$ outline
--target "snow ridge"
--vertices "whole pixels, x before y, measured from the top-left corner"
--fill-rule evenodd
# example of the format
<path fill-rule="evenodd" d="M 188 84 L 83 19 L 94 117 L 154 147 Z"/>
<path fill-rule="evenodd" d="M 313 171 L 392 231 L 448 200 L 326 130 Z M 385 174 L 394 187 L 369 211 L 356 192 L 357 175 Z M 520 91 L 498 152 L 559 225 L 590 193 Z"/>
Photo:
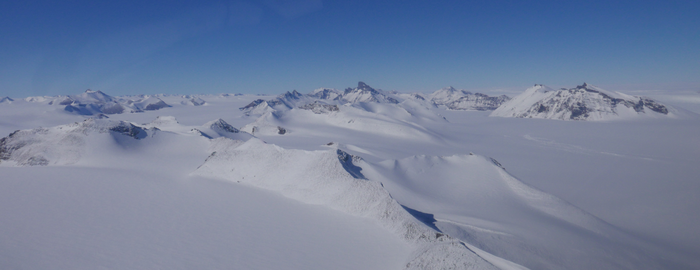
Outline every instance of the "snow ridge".
<path fill-rule="evenodd" d="M 287 197 L 307 203 L 321 205 L 352 215 L 371 218 L 406 241 L 416 245 L 416 252 L 406 265 L 406 269 L 422 269 L 439 266 L 460 269 L 497 269 L 470 250 L 459 241 L 447 235 L 437 232 L 416 220 L 397 203 L 379 182 L 367 180 L 363 174 L 360 166 L 363 162 L 360 158 L 336 149 L 324 151 L 309 151 L 285 149 L 254 138 L 232 149 L 229 147 L 213 152 L 193 174 L 201 176 L 217 178 L 275 191 Z"/>

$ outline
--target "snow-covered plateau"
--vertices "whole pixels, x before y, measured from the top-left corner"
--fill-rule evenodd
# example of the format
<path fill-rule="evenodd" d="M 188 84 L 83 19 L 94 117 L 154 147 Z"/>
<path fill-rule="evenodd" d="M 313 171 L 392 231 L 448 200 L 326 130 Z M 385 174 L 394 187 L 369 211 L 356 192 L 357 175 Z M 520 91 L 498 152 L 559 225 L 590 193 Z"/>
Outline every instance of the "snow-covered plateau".
<path fill-rule="evenodd" d="M 530 269 L 700 269 L 700 207 L 700 115 L 682 108 L 687 102 L 673 102 L 673 92 L 661 96 L 664 101 L 614 92 L 587 84 L 557 91 L 539 84 L 514 97 L 486 95 L 448 87 L 429 93 L 404 93 L 384 91 L 360 82 L 357 87 L 343 90 L 321 88 L 303 94 L 295 90 L 278 95 L 146 95 L 114 97 L 92 89 L 76 96 L 0 97 L 0 269 Z"/>

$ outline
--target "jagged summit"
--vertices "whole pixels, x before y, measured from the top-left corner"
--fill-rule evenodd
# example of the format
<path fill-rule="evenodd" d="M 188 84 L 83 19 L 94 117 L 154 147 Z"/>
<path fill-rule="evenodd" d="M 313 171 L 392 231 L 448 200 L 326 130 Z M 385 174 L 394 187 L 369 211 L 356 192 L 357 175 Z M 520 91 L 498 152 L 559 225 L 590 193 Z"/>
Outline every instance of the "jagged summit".
<path fill-rule="evenodd" d="M 287 92 L 279 96 L 280 99 L 288 100 L 298 100 L 304 96 L 296 90 L 294 90 L 291 92 L 287 91 Z"/>
<path fill-rule="evenodd" d="M 380 103 L 397 104 L 400 102 L 390 94 L 375 89 L 363 82 L 358 82 L 357 88 L 348 88 L 342 92 L 338 90 L 329 88 L 319 88 L 306 95 L 304 95 L 295 90 L 291 92 L 287 92 L 269 100 L 257 99 L 239 109 L 246 112 L 246 115 L 262 115 L 267 112 L 280 110 L 284 111 L 301 107 L 310 109 L 312 107 L 320 107 L 316 105 L 309 105 L 314 103 L 319 100 L 336 104 L 325 104 L 329 105 L 353 104 L 364 103 Z"/>
<path fill-rule="evenodd" d="M 543 85 L 535 85 L 494 111 L 490 116 L 526 118 L 540 118 L 566 120 L 608 120 L 642 116 L 662 116 L 669 117 L 673 115 L 666 106 L 648 98 L 629 95 L 618 92 L 609 91 L 589 84 L 584 83 L 573 88 L 568 89 L 554 90 Z"/>

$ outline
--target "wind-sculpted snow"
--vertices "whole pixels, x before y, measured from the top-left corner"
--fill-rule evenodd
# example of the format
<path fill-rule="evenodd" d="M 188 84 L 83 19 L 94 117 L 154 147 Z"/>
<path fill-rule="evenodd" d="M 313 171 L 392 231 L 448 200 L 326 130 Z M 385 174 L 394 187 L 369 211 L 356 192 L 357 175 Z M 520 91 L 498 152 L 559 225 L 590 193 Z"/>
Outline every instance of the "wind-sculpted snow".
<path fill-rule="evenodd" d="M 108 134 L 118 140 L 125 138 L 136 140 L 144 139 L 158 129 L 145 129 L 128 122 L 96 119 L 86 119 L 85 121 L 49 128 L 40 128 L 29 130 L 19 130 L 0 140 L 0 160 L 12 161 L 21 166 L 48 165 L 63 165 L 77 163 L 85 151 L 86 138 L 93 134 Z"/>
<path fill-rule="evenodd" d="M 381 181 L 398 202 L 415 210 L 433 214 L 434 225 L 442 231 L 492 254 L 532 269 L 657 269 L 659 258 L 654 258 L 655 251 L 630 236 L 590 214 L 554 196 L 528 186 L 511 175 L 496 160 L 472 154 L 441 157 L 431 156 L 417 156 L 362 166 L 364 174 L 369 178 Z"/>
<path fill-rule="evenodd" d="M 542 85 L 535 85 L 506 103 L 494 111 L 491 116 L 526 118 L 539 118 L 565 120 L 612 120 L 643 116 L 650 117 L 674 117 L 673 113 L 666 106 L 648 98 L 633 96 L 609 91 L 584 83 L 585 84 L 569 89 L 554 90 Z"/>
<path fill-rule="evenodd" d="M 497 269 L 453 238 L 437 232 L 418 222 L 396 202 L 380 183 L 366 179 L 361 168 L 361 159 L 336 149 L 325 151 L 309 151 L 285 149 L 274 145 L 267 144 L 257 139 L 251 139 L 237 147 L 224 146 L 213 152 L 193 175 L 213 177 L 275 191 L 287 197 L 307 203 L 321 205 L 352 215 L 370 218 L 388 230 L 405 240 L 416 245 L 416 251 L 405 267 L 408 269 Z"/>

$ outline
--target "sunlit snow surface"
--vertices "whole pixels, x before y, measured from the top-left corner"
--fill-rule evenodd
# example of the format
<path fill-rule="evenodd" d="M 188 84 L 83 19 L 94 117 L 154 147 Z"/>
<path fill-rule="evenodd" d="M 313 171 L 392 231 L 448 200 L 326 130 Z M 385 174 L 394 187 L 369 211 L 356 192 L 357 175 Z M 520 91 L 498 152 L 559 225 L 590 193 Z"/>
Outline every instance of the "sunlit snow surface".
<path fill-rule="evenodd" d="M 317 113 L 297 108 L 248 116 L 240 108 L 259 98 L 272 100 L 272 96 L 201 95 L 156 97 L 172 107 L 138 113 L 110 114 L 108 119 L 93 120 L 41 102 L 18 99 L 0 104 L 0 131 L 4 137 L 17 130 L 44 128 L 24 140 L 25 159 L 0 161 L 0 269 L 181 269 L 204 268 L 272 269 L 385 269 L 471 267 L 489 269 L 692 269 L 700 267 L 700 235 L 695 230 L 700 221 L 700 181 L 700 118 L 688 111 L 680 117 L 591 122 L 489 117 L 490 112 L 450 110 L 401 95 L 394 102 L 339 105 L 339 110 Z M 121 120 L 145 130 L 139 139 L 109 129 Z M 40 152 L 49 166 L 14 166 Z M 75 129 L 93 122 L 101 123 L 92 129 Z M 445 260 L 461 264 L 439 264 Z"/>

